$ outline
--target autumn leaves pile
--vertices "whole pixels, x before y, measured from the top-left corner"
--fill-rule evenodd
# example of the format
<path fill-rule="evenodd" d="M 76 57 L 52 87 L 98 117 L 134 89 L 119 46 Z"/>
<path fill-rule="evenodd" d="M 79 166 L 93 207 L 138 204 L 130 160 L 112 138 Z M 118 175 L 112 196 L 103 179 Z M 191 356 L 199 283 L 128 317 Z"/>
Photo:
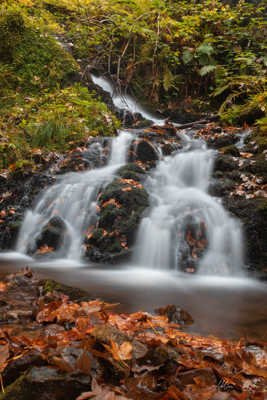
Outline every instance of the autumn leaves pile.
<path fill-rule="evenodd" d="M 104 399 L 108 400 L 137 399 L 151 399 L 178 400 L 201 399 L 224 400 L 229 399 L 247 400 L 264 399 L 267 393 L 267 348 L 266 343 L 249 342 L 241 339 L 237 344 L 210 337 L 206 338 L 183 332 L 177 323 L 171 322 L 171 315 L 153 315 L 142 311 L 131 314 L 117 314 L 112 310 L 114 306 L 98 300 L 71 301 L 68 296 L 58 291 L 48 291 L 48 281 L 39 281 L 38 277 L 28 269 L 19 273 L 8 276 L 1 282 L 0 311 L 2 321 L 0 351 L 1 385 L 3 394 L 1 398 L 11 399 L 10 391 L 5 382 L 10 382 L 10 372 L 19 359 L 22 364 L 33 350 L 42 359 L 42 367 L 35 366 L 34 361 L 25 362 L 24 381 L 31 374 L 38 378 L 38 372 L 49 371 L 49 376 L 57 373 L 67 381 L 70 376 L 82 375 L 88 380 L 82 391 L 73 397 L 70 393 L 66 393 L 67 399 Z M 59 399 L 56 390 L 53 398 Z M 19 392 L 17 399 L 23 398 Z"/>

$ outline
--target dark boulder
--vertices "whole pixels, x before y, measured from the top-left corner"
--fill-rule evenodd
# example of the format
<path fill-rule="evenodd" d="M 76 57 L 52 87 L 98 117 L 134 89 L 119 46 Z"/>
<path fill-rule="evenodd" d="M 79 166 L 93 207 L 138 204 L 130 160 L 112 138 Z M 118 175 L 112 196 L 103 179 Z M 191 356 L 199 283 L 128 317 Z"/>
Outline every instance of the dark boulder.
<path fill-rule="evenodd" d="M 218 149 L 224 147 L 233 145 L 239 141 L 239 137 L 237 135 L 231 134 L 222 134 L 218 136 L 211 136 L 207 141 L 207 143 L 209 147 Z"/>
<path fill-rule="evenodd" d="M 191 216 L 187 215 L 184 220 L 183 225 L 183 229 L 178 232 L 178 241 L 179 239 L 178 248 L 177 263 L 182 271 L 192 273 L 196 272 L 199 266 L 199 262 L 208 248 L 207 232 L 207 228 L 204 221 L 200 221 L 196 220 Z"/>
<path fill-rule="evenodd" d="M 160 308 L 155 310 L 156 313 L 160 315 L 166 315 L 168 318 L 168 322 L 183 325 L 190 325 L 194 322 L 193 319 L 189 313 L 184 310 L 180 307 L 175 305 L 167 305 L 166 307 Z"/>
<path fill-rule="evenodd" d="M 223 172 L 232 171 L 236 169 L 237 168 L 238 170 L 238 161 L 235 160 L 232 156 L 219 153 L 215 159 L 214 168 L 215 171 L 219 171 L 218 170 Z"/>
<path fill-rule="evenodd" d="M 159 159 L 159 155 L 158 152 L 151 142 L 147 140 L 143 139 L 136 141 L 136 148 L 135 152 L 137 161 L 141 161 L 142 163 L 153 162 L 157 161 Z"/>
<path fill-rule="evenodd" d="M 229 177 L 219 176 L 221 177 L 213 180 L 212 181 L 209 186 L 209 194 L 212 196 L 218 197 L 222 197 L 226 196 L 231 192 L 233 191 L 236 185 L 236 183 L 233 179 L 229 179 Z"/>
<path fill-rule="evenodd" d="M 117 171 L 117 173 L 121 178 L 126 179 L 132 179 L 136 181 L 140 181 L 143 179 L 144 179 L 145 172 L 143 168 L 137 164 L 135 163 L 129 163 L 122 167 Z"/>
<path fill-rule="evenodd" d="M 115 113 L 117 117 L 120 121 L 122 121 L 124 127 L 127 128 L 135 127 L 136 128 L 144 128 L 148 127 L 153 124 L 153 121 L 144 119 L 142 115 L 139 113 L 133 113 L 127 110 L 119 109 L 115 112 Z"/>
<path fill-rule="evenodd" d="M 222 149 L 223 150 L 223 154 L 228 155 L 230 155 L 236 157 L 240 157 L 240 153 L 238 149 L 233 145 L 229 145 L 231 146 L 227 146 Z"/>
<path fill-rule="evenodd" d="M 69 373 L 60 371 L 57 369 L 46 366 L 42 366 L 40 367 L 34 367 L 28 372 L 19 377 L 16 381 L 6 388 L 6 392 L 4 396 L 5 399 L 10 400 L 16 399 L 17 400 L 46 400 L 50 399 L 57 400 L 63 400 L 67 398 L 70 400 L 75 400 L 82 392 L 87 391 L 91 384 L 91 379 L 89 376 L 82 373 Z"/>
<path fill-rule="evenodd" d="M 42 189 L 50 185 L 54 182 L 54 177 L 49 176 L 48 174 L 40 173 L 34 173 L 30 171 L 26 171 L 23 177 L 19 178 L 17 176 L 10 174 L 5 178 L 0 179 L 0 187 L 1 209 L 2 213 L 0 219 L 1 220 L 0 227 L 0 249 L 11 249 L 15 247 L 18 235 L 24 216 L 25 211 L 30 208 L 31 208 L 36 197 Z"/>
<path fill-rule="evenodd" d="M 85 252 L 85 257 L 98 262 L 111 262 L 124 257 L 130 254 L 132 246 L 134 242 L 135 234 L 137 229 L 143 212 L 148 205 L 148 195 L 146 191 L 140 183 L 132 179 L 116 179 L 104 189 L 99 199 L 99 213 L 97 225 L 90 234 L 86 237 L 84 242 Z"/>
<path fill-rule="evenodd" d="M 244 237 L 246 245 L 245 252 L 246 250 L 246 262 L 252 270 L 262 271 L 266 269 L 267 263 L 267 250 L 266 246 L 267 240 L 267 198 L 255 198 L 249 199 L 239 198 L 235 197 L 225 198 L 224 203 L 225 207 L 233 214 L 240 219 L 243 224 Z"/>
<path fill-rule="evenodd" d="M 261 158 L 257 159 L 256 159 L 246 165 L 246 171 L 247 171 L 253 174 L 259 174 L 263 179 L 263 183 L 267 183 L 267 159 Z"/>
<path fill-rule="evenodd" d="M 55 251 L 59 250 L 63 244 L 64 242 L 65 235 L 67 228 L 65 222 L 58 216 L 54 216 L 56 217 L 52 217 L 42 230 L 42 231 L 36 240 L 36 245 L 37 251 L 45 246 L 49 248 L 51 248 Z"/>

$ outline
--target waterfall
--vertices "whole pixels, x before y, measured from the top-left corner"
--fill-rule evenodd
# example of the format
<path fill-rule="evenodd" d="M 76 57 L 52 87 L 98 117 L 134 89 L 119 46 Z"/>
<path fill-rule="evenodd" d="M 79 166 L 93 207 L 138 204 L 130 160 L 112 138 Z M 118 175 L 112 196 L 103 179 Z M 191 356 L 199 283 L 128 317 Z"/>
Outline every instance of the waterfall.
<path fill-rule="evenodd" d="M 179 135 L 183 145 L 183 150 L 178 150 L 173 154 L 161 159 L 146 179 L 145 186 L 150 198 L 150 208 L 142 220 L 139 228 L 133 257 L 135 264 L 158 269 L 175 269 L 190 272 L 198 271 L 203 274 L 231 275 L 240 273 L 243 265 L 242 232 L 240 224 L 225 211 L 219 199 L 210 196 L 208 191 L 212 175 L 215 151 L 208 149 L 204 142 L 192 138 L 193 132 L 188 131 Z M 81 256 L 82 241 L 87 229 L 97 221 L 97 196 L 101 188 L 112 180 L 117 169 L 127 161 L 127 153 L 134 135 L 125 129 L 113 140 L 110 158 L 106 167 L 75 173 L 68 173 L 57 179 L 57 183 L 45 190 L 33 210 L 27 212 L 18 237 L 17 252 L 33 255 L 36 251 L 36 244 L 45 228 L 57 217 L 64 228 L 64 238 L 54 252 L 56 256 L 78 260 Z M 113 84 L 106 79 L 92 75 L 93 82 L 111 95 L 115 106 L 122 109 L 140 113 L 144 118 L 152 120 L 156 125 L 163 125 L 166 120 L 157 118 L 148 112 L 129 95 L 122 96 L 116 92 Z M 100 143 L 92 143 L 86 152 L 88 159 L 101 158 L 103 151 Z M 243 135 L 239 141 L 242 146 Z"/>
<path fill-rule="evenodd" d="M 113 84 L 107 79 L 103 77 L 99 77 L 91 73 L 91 77 L 94 83 L 99 86 L 105 91 L 110 94 L 112 100 L 115 107 L 122 110 L 129 111 L 132 113 L 137 113 L 141 114 L 144 119 L 152 121 L 155 124 L 160 126 L 165 124 L 165 119 L 158 118 L 143 107 L 131 96 L 127 94 L 119 93 Z"/>
<path fill-rule="evenodd" d="M 209 196 L 208 190 L 213 168 L 214 151 L 206 148 L 205 143 L 185 137 L 186 146 L 184 152 L 178 152 L 160 161 L 155 169 L 146 181 L 145 186 L 150 196 L 151 207 L 149 215 L 143 218 L 138 234 L 134 258 L 135 264 L 161 269 L 168 269 L 172 268 L 181 269 L 184 262 L 188 271 L 192 273 L 197 262 L 199 273 L 225 275 L 229 274 L 240 273 L 243 262 L 242 257 L 242 237 L 240 225 L 235 219 L 231 218 L 220 203 L 219 199 Z"/>
<path fill-rule="evenodd" d="M 96 214 L 97 196 L 101 187 L 111 181 L 117 169 L 126 162 L 127 152 L 133 137 L 131 133 L 122 130 L 117 138 L 112 139 L 112 147 L 110 159 L 107 166 L 100 168 L 78 173 L 68 173 L 57 179 L 57 183 L 45 190 L 33 210 L 27 211 L 20 231 L 16 250 L 21 253 L 34 252 L 37 240 L 42 231 L 53 217 L 59 217 L 66 228 L 63 242 L 57 252 L 58 256 L 66 258 L 79 259 L 81 254 L 81 247 L 83 234 L 83 230 L 89 227 L 96 220 Z M 93 143 L 86 152 L 88 157 L 92 156 L 101 158 L 103 150 L 101 143 Z"/>

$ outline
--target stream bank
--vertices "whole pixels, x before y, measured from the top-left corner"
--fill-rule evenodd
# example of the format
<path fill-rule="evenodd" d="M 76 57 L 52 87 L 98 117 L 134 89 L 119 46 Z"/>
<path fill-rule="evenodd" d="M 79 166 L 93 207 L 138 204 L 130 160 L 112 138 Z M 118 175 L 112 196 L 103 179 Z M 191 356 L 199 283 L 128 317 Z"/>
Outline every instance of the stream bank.
<path fill-rule="evenodd" d="M 266 190 L 267 179 L 266 172 L 266 154 L 259 158 L 252 134 L 247 136 L 241 149 L 237 149 L 242 140 L 242 135 L 246 136 L 246 132 L 242 133 L 241 129 L 226 129 L 211 121 L 193 129 L 193 137 L 202 139 L 212 148 L 217 149 L 213 175 L 209 188 L 210 194 L 221 198 L 226 209 L 234 216 L 240 219 L 244 232 L 244 246 L 246 253 L 246 265 L 253 275 L 255 271 L 261 278 L 265 279 L 267 262 L 265 245 L 267 238 L 267 228 L 265 222 L 267 209 Z M 153 126 L 148 128 L 130 131 L 133 136 L 133 143 L 126 157 L 126 164 L 118 173 L 119 180 L 113 183 L 114 187 L 107 188 L 100 199 L 100 225 L 99 238 L 90 236 L 88 243 L 90 249 L 96 245 L 96 249 L 88 252 L 89 260 L 101 262 L 118 262 L 120 258 L 126 260 L 131 253 L 135 231 L 129 219 L 124 214 L 125 222 L 129 227 L 117 225 L 112 227 L 116 218 L 122 216 L 124 210 L 116 208 L 116 203 L 112 204 L 113 199 L 122 191 L 128 198 L 127 202 L 133 200 L 134 193 L 132 185 L 142 185 L 147 175 L 158 161 L 159 155 L 156 149 L 159 148 L 163 155 L 169 155 L 181 149 L 181 139 L 186 130 L 170 124 L 163 126 Z M 50 168 L 41 173 L 26 172 L 20 175 L 12 174 L 1 177 L 1 246 L 2 250 L 14 249 L 19 229 L 26 209 L 31 208 L 36 202 L 39 193 L 61 179 L 62 173 L 92 170 L 106 164 L 111 152 L 111 139 L 97 139 L 91 138 L 88 143 L 56 159 Z M 103 236 L 104 231 L 113 232 L 118 231 L 119 244 L 112 242 L 110 237 Z M 102 145 L 102 154 L 92 152 L 91 156 L 88 148 Z M 138 213 L 143 213 L 148 204 L 146 199 Z M 118 249 L 108 252 L 102 250 L 115 245 Z M 40 243 L 40 248 L 44 245 L 51 247 L 48 243 Z"/>
<path fill-rule="evenodd" d="M 151 313 L 139 311 L 131 314 L 114 312 L 116 304 L 109 304 L 99 300 L 90 300 L 84 292 L 75 291 L 43 278 L 28 268 L 1 278 L 1 353 L 2 391 L 1 398 L 9 400 L 64 399 L 67 393 L 70 400 L 79 400 L 93 397 L 97 399 L 107 395 L 117 399 L 174 399 L 181 395 L 186 400 L 197 399 L 241 399 L 245 395 L 248 400 L 263 399 L 266 393 L 266 368 L 263 361 L 266 357 L 266 345 L 255 339 L 242 339 L 236 342 L 201 336 L 185 332 L 184 327 L 193 323 L 192 316 L 178 306 L 170 305 L 161 308 Z M 82 392 L 88 392 L 79 397 Z"/>

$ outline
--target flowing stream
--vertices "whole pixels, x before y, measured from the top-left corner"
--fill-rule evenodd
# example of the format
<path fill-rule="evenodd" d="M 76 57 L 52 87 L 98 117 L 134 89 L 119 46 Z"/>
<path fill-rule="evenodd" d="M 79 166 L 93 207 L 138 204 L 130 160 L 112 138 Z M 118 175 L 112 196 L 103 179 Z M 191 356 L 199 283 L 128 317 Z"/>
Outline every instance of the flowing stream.
<path fill-rule="evenodd" d="M 66 224 L 66 232 L 63 243 L 58 252 L 58 257 L 62 257 L 66 258 L 79 260 L 81 255 L 82 234 L 83 230 L 89 227 L 96 217 L 97 196 L 100 188 L 108 183 L 114 176 L 116 170 L 125 163 L 127 155 L 128 147 L 133 139 L 133 135 L 125 131 L 121 131 L 118 137 L 112 141 L 112 149 L 109 161 L 106 167 L 90 170 L 85 172 L 65 174 L 56 184 L 45 190 L 33 210 L 27 211 L 24 221 L 21 227 L 16 250 L 17 252 L 26 254 L 29 250 L 34 249 L 36 241 L 43 229 L 55 215 L 58 217 Z M 103 151 L 102 143 L 93 143 L 87 150 L 88 156 L 101 158 Z"/>
<path fill-rule="evenodd" d="M 152 174 L 147 178 L 146 187 L 150 195 L 151 203 L 151 210 L 148 216 L 143 219 L 138 235 L 135 261 L 140 265 L 166 269 L 175 268 L 179 269 L 184 257 L 191 257 L 192 266 L 199 253 L 204 253 L 200 263 L 199 272 L 209 274 L 227 275 L 240 274 L 243 263 L 242 253 L 242 237 L 240 223 L 228 215 L 218 199 L 210 196 L 208 192 L 213 167 L 214 151 L 207 149 L 205 144 L 186 136 L 186 143 L 185 150 L 165 158 L 159 162 Z M 206 251 L 198 251 L 206 247 Z M 193 250 L 190 255 L 190 245 Z M 186 238 L 189 245 L 184 242 Z"/>
<path fill-rule="evenodd" d="M 193 139 L 190 131 L 179 135 L 184 147 L 167 157 L 161 157 L 155 168 L 148 174 L 144 185 L 149 193 L 150 207 L 145 214 L 139 228 L 132 263 L 115 267 L 90 264 L 81 264 L 81 247 L 84 228 L 94 222 L 96 218 L 97 195 L 100 189 L 111 181 L 120 167 L 127 162 L 127 154 L 132 141 L 138 136 L 138 132 L 123 130 L 111 142 L 112 148 L 108 163 L 105 167 L 91 169 L 85 172 L 68 173 L 57 178 L 56 183 L 41 193 L 34 208 L 27 211 L 21 228 L 15 253 L 1 254 L 0 263 L 2 272 L 15 270 L 26 263 L 60 282 L 85 289 L 94 297 L 100 297 L 111 302 L 118 302 L 122 304 L 118 311 L 133 312 L 142 309 L 153 311 L 156 307 L 168 304 L 178 304 L 191 313 L 195 321 L 191 331 L 207 334 L 212 334 L 231 339 L 238 339 L 242 336 L 254 338 L 266 339 L 267 321 L 266 286 L 259 282 L 239 276 L 243 262 L 242 255 L 242 232 L 240 224 L 225 211 L 219 199 L 210 196 L 208 192 L 211 181 L 215 151 L 208 149 L 202 141 Z M 68 227 L 62 245 L 57 253 L 57 259 L 39 261 L 26 256 L 29 249 L 34 247 L 35 242 L 44 227 L 55 216 L 59 216 Z M 108 79 L 93 77 L 94 82 L 111 94 L 114 104 L 122 109 L 140 113 L 155 124 L 164 125 L 165 119 L 159 119 L 144 109 L 131 97 L 117 95 Z M 104 159 L 105 148 L 102 141 L 91 143 L 83 157 Z M 199 260 L 199 274 L 191 276 L 179 272 L 186 259 L 188 268 Z M 245 139 L 240 137 L 240 147 Z"/>
<path fill-rule="evenodd" d="M 141 266 L 159 269 L 185 269 L 189 272 L 193 272 L 197 261 L 199 273 L 211 275 L 239 275 L 243 266 L 242 252 L 242 236 L 240 224 L 224 210 L 218 199 L 211 197 L 208 193 L 213 167 L 214 151 L 207 149 L 205 143 L 198 139 L 193 139 L 189 131 L 179 136 L 185 146 L 173 154 L 160 160 L 155 168 L 146 180 L 145 185 L 150 197 L 150 212 L 142 221 L 137 237 L 134 255 L 134 263 Z M 127 162 L 128 149 L 135 136 L 131 131 L 123 130 L 112 142 L 112 150 L 107 166 L 83 172 L 66 174 L 42 194 L 34 209 L 27 212 L 18 238 L 17 252 L 27 254 L 34 253 L 36 243 L 42 231 L 50 222 L 53 217 L 60 217 L 66 226 L 64 240 L 57 252 L 57 257 L 80 260 L 83 232 L 96 221 L 97 196 L 101 187 L 111 181 L 117 169 Z M 165 120 L 160 120 L 148 113 L 130 96 L 121 97 L 115 94 L 112 84 L 106 79 L 92 76 L 93 81 L 111 94 L 114 104 L 118 107 L 141 113 L 144 118 L 148 118 L 156 124 L 163 124 Z M 101 158 L 104 150 L 101 143 L 93 143 L 87 150 L 88 156 Z"/>

